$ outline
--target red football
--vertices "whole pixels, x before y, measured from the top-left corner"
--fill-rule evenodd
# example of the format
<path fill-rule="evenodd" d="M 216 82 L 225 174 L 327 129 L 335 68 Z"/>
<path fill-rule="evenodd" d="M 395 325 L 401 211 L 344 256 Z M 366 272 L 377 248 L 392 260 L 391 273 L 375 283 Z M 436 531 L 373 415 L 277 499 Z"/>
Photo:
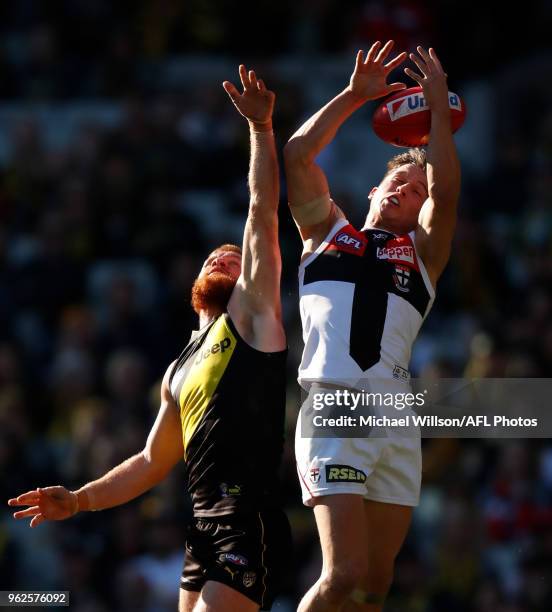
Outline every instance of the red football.
<path fill-rule="evenodd" d="M 414 147 L 428 144 L 431 124 L 431 114 L 423 95 L 421 86 L 417 86 L 394 93 L 383 101 L 377 108 L 373 116 L 372 123 L 374 131 L 378 137 L 390 144 L 401 147 Z M 449 106 L 451 110 L 451 125 L 453 133 L 459 129 L 464 122 L 466 114 L 466 105 L 459 95 L 449 91 Z"/>

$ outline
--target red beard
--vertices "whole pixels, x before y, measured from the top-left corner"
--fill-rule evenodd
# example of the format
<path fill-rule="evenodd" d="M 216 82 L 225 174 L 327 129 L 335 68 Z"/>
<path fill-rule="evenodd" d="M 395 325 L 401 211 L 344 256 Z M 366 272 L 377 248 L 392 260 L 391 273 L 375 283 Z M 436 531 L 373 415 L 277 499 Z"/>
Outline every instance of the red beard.
<path fill-rule="evenodd" d="M 209 275 L 202 277 L 198 277 L 195 281 L 192 288 L 192 306 L 195 312 L 199 315 L 201 311 L 206 311 L 212 314 L 219 314 L 225 311 L 236 283 L 236 280 L 230 276 L 220 272 L 214 272 Z"/>

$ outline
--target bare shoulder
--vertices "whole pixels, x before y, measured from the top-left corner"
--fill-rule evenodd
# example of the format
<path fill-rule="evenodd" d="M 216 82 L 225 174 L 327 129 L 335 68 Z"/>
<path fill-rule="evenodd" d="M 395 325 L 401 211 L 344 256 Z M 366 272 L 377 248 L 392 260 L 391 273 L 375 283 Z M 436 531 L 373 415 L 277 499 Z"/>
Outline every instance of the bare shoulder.
<path fill-rule="evenodd" d="M 178 360 L 173 360 L 167 368 L 163 377 L 160 390 L 161 394 L 161 399 L 165 401 L 174 401 L 170 389 L 170 378 L 174 368 Z"/>
<path fill-rule="evenodd" d="M 281 314 L 281 308 L 279 303 L 271 307 L 265 308 L 256 312 L 249 309 L 247 303 L 240 298 L 239 288 L 237 286 L 227 307 L 228 315 L 241 339 L 254 349 L 264 352 L 276 352 L 286 349 L 286 337 Z"/>
<path fill-rule="evenodd" d="M 301 259 L 302 261 L 315 252 L 325 239 L 335 224 L 340 219 L 344 219 L 345 215 L 338 205 L 332 199 L 332 208 L 330 214 L 326 220 L 318 224 L 306 227 L 299 227 L 299 231 L 303 242 L 303 250 Z"/>

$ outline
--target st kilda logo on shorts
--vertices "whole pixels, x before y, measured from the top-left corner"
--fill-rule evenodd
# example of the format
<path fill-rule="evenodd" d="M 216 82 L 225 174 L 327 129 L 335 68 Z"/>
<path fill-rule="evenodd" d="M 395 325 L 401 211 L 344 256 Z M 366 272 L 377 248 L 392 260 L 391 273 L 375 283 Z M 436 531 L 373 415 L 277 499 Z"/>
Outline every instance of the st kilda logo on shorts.
<path fill-rule="evenodd" d="M 320 468 L 316 467 L 314 467 L 310 469 L 309 473 L 310 479 L 313 484 L 317 484 L 319 482 L 320 478 Z"/>
<path fill-rule="evenodd" d="M 329 464 L 325 466 L 326 474 L 326 480 L 328 483 L 333 482 L 345 482 L 364 483 L 366 480 L 366 476 L 364 472 L 348 465 Z"/>

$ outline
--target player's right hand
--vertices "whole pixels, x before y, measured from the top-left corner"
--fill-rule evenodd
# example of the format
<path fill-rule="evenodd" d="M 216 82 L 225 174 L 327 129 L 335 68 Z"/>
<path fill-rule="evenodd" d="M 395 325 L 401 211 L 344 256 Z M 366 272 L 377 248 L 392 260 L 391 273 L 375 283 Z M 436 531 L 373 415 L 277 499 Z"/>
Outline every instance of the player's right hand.
<path fill-rule="evenodd" d="M 21 519 L 32 517 L 30 523 L 30 527 L 35 527 L 47 520 L 63 520 L 69 518 L 78 512 L 78 504 L 77 495 L 62 486 L 50 486 L 52 487 L 39 488 L 30 491 L 16 497 L 8 500 L 8 506 L 29 506 L 28 508 L 18 511 L 13 514 L 14 518 Z"/>
<path fill-rule="evenodd" d="M 355 68 L 350 80 L 349 90 L 362 102 L 377 99 L 406 88 L 407 84 L 400 82 L 387 84 L 387 78 L 390 72 L 402 63 L 407 58 L 407 52 L 402 52 L 389 62 L 383 64 L 395 43 L 390 39 L 380 50 L 381 42 L 376 40 L 364 58 L 364 52 L 360 49 L 357 54 Z"/>
<path fill-rule="evenodd" d="M 240 94 L 236 87 L 230 81 L 224 81 L 223 86 L 239 113 L 252 123 L 260 126 L 269 124 L 271 122 L 275 99 L 275 94 L 271 91 L 267 89 L 262 79 L 258 79 L 253 69 L 248 71 L 244 65 L 239 65 L 239 75 L 244 91 Z"/>

